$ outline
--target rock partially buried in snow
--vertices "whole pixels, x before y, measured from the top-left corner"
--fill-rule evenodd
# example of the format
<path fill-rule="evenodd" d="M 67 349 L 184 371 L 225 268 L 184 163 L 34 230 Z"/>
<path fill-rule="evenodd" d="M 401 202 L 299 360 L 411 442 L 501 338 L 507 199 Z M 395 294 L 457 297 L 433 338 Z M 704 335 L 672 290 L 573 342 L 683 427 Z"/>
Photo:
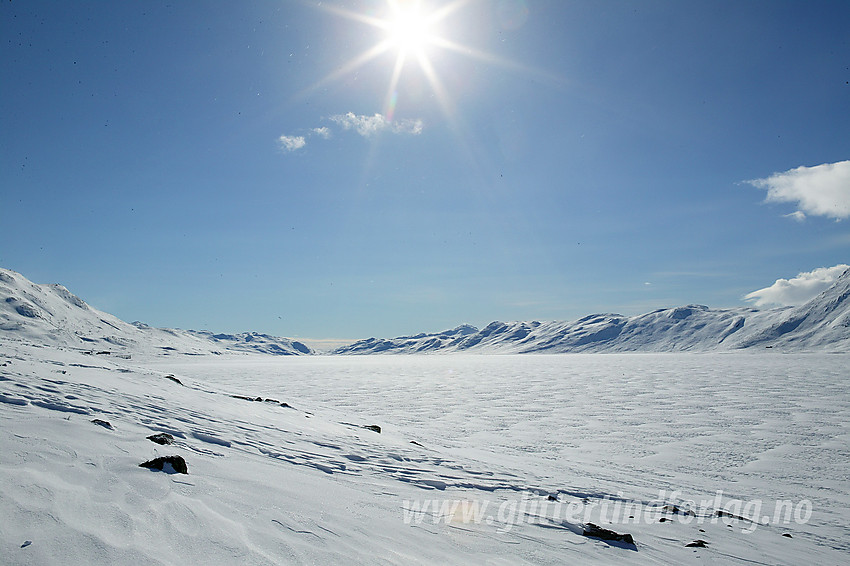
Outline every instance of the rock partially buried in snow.
<path fill-rule="evenodd" d="M 149 461 L 146 461 L 138 466 L 163 471 L 167 473 L 175 473 L 188 474 L 188 469 L 185 461 L 182 456 L 173 456 L 159 457 Z"/>
<path fill-rule="evenodd" d="M 583 536 L 597 538 L 610 541 L 623 542 L 630 545 L 635 545 L 632 535 L 627 533 L 623 534 L 617 533 L 614 531 L 602 528 L 592 523 L 588 523 L 584 529 Z"/>
<path fill-rule="evenodd" d="M 364 425 L 363 428 L 374 431 L 374 432 L 381 433 L 381 427 L 377 425 Z"/>
<path fill-rule="evenodd" d="M 161 445 L 169 445 L 173 443 L 173 435 L 166 433 L 160 433 L 145 437 L 151 441 Z"/>
<path fill-rule="evenodd" d="M 166 375 L 165 378 L 170 380 L 180 385 L 183 385 L 182 382 L 173 375 L 169 374 L 170 375 Z"/>
<path fill-rule="evenodd" d="M 99 426 L 101 426 L 110 430 L 114 430 L 114 427 L 107 421 L 99 419 L 93 419 L 91 422 Z"/>
<path fill-rule="evenodd" d="M 701 539 L 698 539 L 694 541 L 685 545 L 687 547 L 691 547 L 706 548 L 707 546 L 707 542 Z"/>

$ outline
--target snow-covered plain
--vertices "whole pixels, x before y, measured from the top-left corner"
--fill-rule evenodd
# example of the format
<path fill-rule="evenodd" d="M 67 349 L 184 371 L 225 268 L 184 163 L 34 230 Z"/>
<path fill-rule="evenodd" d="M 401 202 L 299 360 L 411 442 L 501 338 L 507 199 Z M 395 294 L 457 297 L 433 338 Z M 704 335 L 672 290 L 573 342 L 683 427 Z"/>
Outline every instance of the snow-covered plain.
<path fill-rule="evenodd" d="M 700 354 L 341 356 L 271 357 L 248 353 L 181 357 L 150 353 L 124 357 L 90 354 L 65 346 L 44 347 L 0 337 L 0 562 L 7 564 L 413 564 L 613 564 L 843 564 L 850 550 L 850 389 L 850 354 L 781 354 L 774 351 Z M 143 460 L 181 454 L 188 464 L 188 475 L 139 468 Z M 589 522 L 634 537 L 635 545 L 582 536 Z M 162 447 L 145 438 L 158 431 L 171 432 L 176 443 Z M 785 502 L 781 512 L 774 521 L 776 502 Z M 705 548 L 684 545 L 705 540 Z"/>

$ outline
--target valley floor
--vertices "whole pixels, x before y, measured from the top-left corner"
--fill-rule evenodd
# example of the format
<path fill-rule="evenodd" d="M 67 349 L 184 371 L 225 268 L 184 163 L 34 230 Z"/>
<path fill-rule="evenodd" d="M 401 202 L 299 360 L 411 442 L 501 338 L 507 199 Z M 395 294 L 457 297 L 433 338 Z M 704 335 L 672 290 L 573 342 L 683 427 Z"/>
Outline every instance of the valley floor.
<path fill-rule="evenodd" d="M 0 345 L 0 551 L 3 564 L 312 564 L 552 564 L 575 563 L 842 564 L 850 549 L 850 386 L 846 374 L 850 355 L 755 353 L 718 354 L 339 356 L 135 356 L 125 359 L 3 340 Z M 138 467 L 144 461 L 171 455 L 183 456 L 189 469 L 186 475 Z M 634 543 L 584 536 L 590 523 L 634 538 Z M 172 445 L 157 445 L 146 438 L 161 431 L 173 435 Z"/>

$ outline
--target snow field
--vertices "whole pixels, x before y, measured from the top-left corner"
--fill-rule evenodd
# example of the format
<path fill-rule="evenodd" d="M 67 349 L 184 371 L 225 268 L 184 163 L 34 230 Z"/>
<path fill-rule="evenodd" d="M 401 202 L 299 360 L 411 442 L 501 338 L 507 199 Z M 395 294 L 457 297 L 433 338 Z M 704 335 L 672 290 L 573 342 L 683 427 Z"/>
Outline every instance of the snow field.
<path fill-rule="evenodd" d="M 143 560 L 152 564 L 441 564 L 686 563 L 698 559 L 706 563 L 841 564 L 847 552 L 848 486 L 847 447 L 850 407 L 843 355 L 784 356 L 771 354 L 502 356 L 262 357 L 117 358 L 3 341 L 0 356 L 0 553 L 5 564 L 131 564 Z M 747 515 L 756 499 L 769 514 L 776 500 L 811 501 L 811 515 L 805 523 L 755 525 Z M 687 508 L 688 500 L 712 502 L 720 490 L 722 509 L 745 518 L 716 517 L 715 506 L 696 508 L 697 515 L 657 514 L 661 503 Z M 139 468 L 144 460 L 173 454 L 186 458 L 188 476 Z M 581 536 L 588 522 L 635 537 L 635 546 Z M 162 447 L 145 439 L 158 431 L 174 435 L 174 445 Z M 699 538 L 708 542 L 705 549 L 684 546 Z M 112 430 L 92 422 L 109 421 Z M 381 434 L 365 428 L 379 424 Z"/>

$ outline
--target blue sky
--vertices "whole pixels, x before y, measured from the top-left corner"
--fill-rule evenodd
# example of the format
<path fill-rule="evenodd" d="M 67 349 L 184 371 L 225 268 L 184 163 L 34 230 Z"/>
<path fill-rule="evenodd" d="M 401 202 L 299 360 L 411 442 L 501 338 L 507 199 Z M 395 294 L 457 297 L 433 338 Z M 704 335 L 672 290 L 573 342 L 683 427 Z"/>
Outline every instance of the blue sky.
<path fill-rule="evenodd" d="M 268 333 L 301 338 L 354 338 L 389 336 L 499 320 L 572 319 L 593 312 L 632 314 L 687 303 L 741 307 L 744 296 L 779 279 L 847 262 L 850 245 L 850 4 L 843 2 L 584 2 L 517 0 L 422 2 L 419 16 L 434 16 L 428 25 L 394 36 L 395 12 L 410 9 L 412 2 L 278 2 L 4 2 L 0 8 L 0 209 L 0 264 L 39 282 L 61 282 L 92 304 L 123 318 L 159 326 Z"/>

